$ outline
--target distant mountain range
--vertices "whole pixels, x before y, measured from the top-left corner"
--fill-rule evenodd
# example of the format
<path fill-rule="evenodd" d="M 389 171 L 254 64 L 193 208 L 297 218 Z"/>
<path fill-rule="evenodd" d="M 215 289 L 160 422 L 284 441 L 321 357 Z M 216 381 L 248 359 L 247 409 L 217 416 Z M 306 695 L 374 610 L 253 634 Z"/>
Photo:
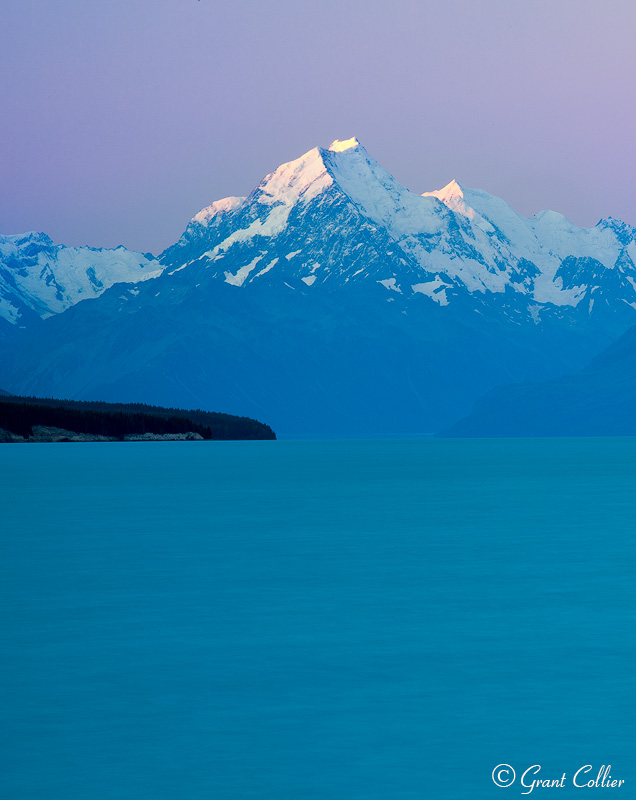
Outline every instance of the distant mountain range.
<path fill-rule="evenodd" d="M 618 435 L 636 435 L 636 327 L 632 327 L 615 343 L 598 355 L 582 370 L 538 384 L 518 384 L 496 388 L 478 400 L 471 414 L 439 435 L 449 437 L 613 436 Z"/>
<path fill-rule="evenodd" d="M 30 232 L 21 235 L 7 236 L 0 235 L 0 333 L 2 322 L 22 326 L 37 318 L 43 319 L 63 311 L 81 300 L 98 296 L 116 282 L 135 282 L 158 276 L 163 269 L 152 255 L 132 252 L 121 246 L 113 250 L 55 245 L 45 233 Z"/>
<path fill-rule="evenodd" d="M 54 245 L 33 235 L 27 251 L 30 266 L 21 266 L 19 253 L 3 261 L 0 312 L 5 316 L 5 337 L 0 346 L 0 386 L 15 393 L 198 407 L 263 419 L 284 436 L 408 435 L 437 431 L 466 416 L 479 396 L 497 386 L 520 381 L 543 381 L 580 368 L 636 322 L 636 229 L 610 217 L 590 229 L 579 228 L 555 212 L 544 211 L 529 219 L 514 212 L 503 200 L 451 181 L 444 189 L 419 195 L 409 191 L 374 161 L 355 138 L 312 150 L 268 174 L 247 198 L 224 198 L 197 213 L 178 242 L 156 259 L 123 251 L 85 251 L 80 264 L 57 278 L 57 293 L 44 266 Z M 81 277 L 82 291 L 69 291 L 76 271 Z M 15 276 L 22 270 L 29 278 L 27 291 Z M 119 271 L 107 267 L 116 253 Z M 57 247 L 57 270 L 65 251 Z"/>

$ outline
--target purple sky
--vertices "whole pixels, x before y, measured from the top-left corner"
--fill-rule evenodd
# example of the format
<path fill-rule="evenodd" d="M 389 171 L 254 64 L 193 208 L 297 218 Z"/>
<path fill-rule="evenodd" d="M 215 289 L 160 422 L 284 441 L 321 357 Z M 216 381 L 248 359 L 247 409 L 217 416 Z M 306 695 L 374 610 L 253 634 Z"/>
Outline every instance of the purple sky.
<path fill-rule="evenodd" d="M 580 225 L 593 226 L 602 216 L 616 216 L 636 225 L 636 2 L 625 0 L 319 0 L 2 0 L 0 35 L 0 233 L 41 230 L 64 244 L 119 245 L 157 253 L 177 239 L 191 217 L 202 207 L 223 196 L 248 193 L 267 172 L 316 145 L 328 146 L 333 139 L 357 136 L 376 160 L 417 193 L 440 188 L 453 178 L 505 198 L 517 211 L 529 215 L 547 207 L 561 212 Z"/>

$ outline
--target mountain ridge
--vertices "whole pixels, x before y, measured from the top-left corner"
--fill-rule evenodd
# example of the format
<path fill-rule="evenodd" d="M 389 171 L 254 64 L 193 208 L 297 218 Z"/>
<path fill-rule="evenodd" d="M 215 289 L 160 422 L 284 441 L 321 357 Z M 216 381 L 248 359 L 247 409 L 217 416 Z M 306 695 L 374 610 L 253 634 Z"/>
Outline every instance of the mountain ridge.
<path fill-rule="evenodd" d="M 584 230 L 552 211 L 525 219 L 502 200 L 452 181 L 440 191 L 419 195 L 403 187 L 353 139 L 314 149 L 268 173 L 247 198 L 226 198 L 201 209 L 179 239 L 156 259 L 161 272 L 150 280 L 112 287 L 88 304 L 81 302 L 27 330 L 14 332 L 0 349 L 1 385 L 11 392 L 179 405 L 188 404 L 265 419 L 282 435 L 361 435 L 431 433 L 467 414 L 477 397 L 500 383 L 547 379 L 580 367 L 636 322 L 636 232 L 627 223 L 611 220 Z"/>
<path fill-rule="evenodd" d="M 586 436 L 636 436 L 636 325 L 627 331 L 620 339 L 598 354 L 582 369 L 542 383 L 515 384 L 496 388 L 477 400 L 471 413 L 437 435 L 441 438 L 471 437 Z"/>
<path fill-rule="evenodd" d="M 85 247 L 69 247 L 54 243 L 46 233 L 31 231 L 23 234 L 0 235 L 0 320 L 11 325 L 19 325 L 37 318 L 44 319 L 61 312 L 84 299 L 96 297 L 116 283 L 121 282 L 131 283 L 156 277 L 162 270 L 160 264 L 147 254 L 136 253 L 121 246 L 113 249 Z"/>
<path fill-rule="evenodd" d="M 450 299 L 452 286 L 472 292 L 504 293 L 508 286 L 537 305 L 576 308 L 596 285 L 584 282 L 599 277 L 579 269 L 580 282 L 563 284 L 559 270 L 564 258 L 589 259 L 608 270 L 624 262 L 633 280 L 636 255 L 635 232 L 628 224 L 603 219 L 593 228 L 579 228 L 557 212 L 542 212 L 529 219 L 520 215 L 501 199 L 452 181 L 443 189 L 418 195 L 403 187 L 376 163 L 355 139 L 346 141 L 349 146 L 330 149 L 316 148 L 267 175 L 243 203 L 233 209 L 235 224 L 230 235 L 193 254 L 188 263 L 203 256 L 218 262 L 231 247 L 258 237 L 270 238 L 284 231 L 292 208 L 331 191 L 338 192 L 369 222 L 385 231 L 395 247 L 401 247 L 401 257 L 429 280 L 415 280 L 409 285 L 443 303 Z M 261 261 L 243 266 L 241 274 L 224 275 L 225 279 L 243 282 L 263 276 Z M 184 263 L 174 263 L 175 246 L 184 244 L 183 239 L 159 257 L 162 262 L 183 268 Z M 636 304 L 634 284 L 625 278 L 621 288 L 630 303 Z M 320 280 L 320 266 L 305 276 L 313 283 Z M 450 285 L 446 294 L 436 297 L 440 280 Z M 378 278 L 400 283 L 395 271 Z M 281 269 L 280 259 L 266 271 Z M 190 233 L 196 230 L 196 216 L 189 225 Z M 498 231 L 496 246 L 492 246 L 494 231 Z"/>

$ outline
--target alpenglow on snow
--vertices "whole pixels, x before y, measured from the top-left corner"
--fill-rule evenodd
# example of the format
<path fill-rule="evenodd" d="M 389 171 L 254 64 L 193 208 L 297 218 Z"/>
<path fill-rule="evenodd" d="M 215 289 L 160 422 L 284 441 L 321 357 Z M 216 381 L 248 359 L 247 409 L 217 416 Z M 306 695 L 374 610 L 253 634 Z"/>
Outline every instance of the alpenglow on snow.
<path fill-rule="evenodd" d="M 0 354 L 4 389 L 21 393 L 194 407 L 254 417 L 272 425 L 280 435 L 334 435 L 433 432 L 467 414 L 477 396 L 502 383 L 549 378 L 580 367 L 636 321 L 636 230 L 610 217 L 591 229 L 579 228 L 557 213 L 547 211 L 525 219 L 500 199 L 452 181 L 441 190 L 417 194 L 400 185 L 354 138 L 311 150 L 267 175 L 248 196 L 219 199 L 194 216 L 180 239 L 153 262 L 137 260 L 139 277 L 133 272 L 89 303 L 77 302 L 72 311 L 33 321 L 23 336 L 13 324 Z M 39 260 L 36 244 L 28 257 Z M 21 269 L 15 260 L 7 269 Z"/>
<path fill-rule="evenodd" d="M 591 313 L 595 300 L 623 303 L 636 309 L 636 252 L 635 229 L 609 217 L 592 229 L 579 228 L 557 212 L 544 211 L 529 219 L 513 211 L 504 201 L 485 192 L 466 188 L 454 180 L 442 189 L 418 195 L 403 187 L 371 157 L 357 139 L 337 140 L 326 150 L 317 147 L 266 176 L 248 198 L 233 197 L 218 201 L 196 215 L 179 242 L 162 255 L 161 262 L 180 269 L 202 258 L 219 278 L 235 285 L 266 279 L 300 278 L 308 286 L 324 284 L 331 286 L 350 280 L 376 280 L 395 294 L 423 293 L 440 305 L 447 305 L 458 292 L 501 295 L 510 290 L 526 299 L 528 315 L 537 323 L 543 306 L 574 307 L 584 304 Z M 377 256 L 383 261 L 372 269 L 348 269 L 347 253 L 334 246 L 333 239 L 317 251 L 318 237 L 311 236 L 301 249 L 284 252 L 284 242 L 320 204 L 334 209 L 345 201 L 360 214 L 368 230 L 386 238 L 387 248 Z M 238 255 L 248 244 L 263 245 L 250 261 Z M 336 235 L 335 226 L 328 226 L 327 235 Z"/>

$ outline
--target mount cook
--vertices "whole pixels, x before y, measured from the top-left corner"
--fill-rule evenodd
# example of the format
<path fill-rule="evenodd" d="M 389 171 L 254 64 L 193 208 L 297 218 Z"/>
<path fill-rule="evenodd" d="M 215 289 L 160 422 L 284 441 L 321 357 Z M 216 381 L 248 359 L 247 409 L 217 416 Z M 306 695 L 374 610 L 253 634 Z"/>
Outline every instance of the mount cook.
<path fill-rule="evenodd" d="M 419 195 L 403 187 L 371 157 L 355 138 L 312 150 L 268 174 L 247 198 L 231 197 L 213 203 L 193 217 L 181 238 L 156 259 L 126 252 L 129 267 L 91 280 L 91 254 L 79 273 L 86 276 L 96 299 L 82 300 L 89 292 L 55 292 L 44 268 L 37 273 L 44 249 L 54 247 L 47 237 L 39 253 L 37 235 L 31 235 L 26 267 L 18 254 L 0 264 L 0 312 L 6 322 L 0 348 L 0 385 L 13 393 L 197 407 L 264 419 L 284 436 L 403 435 L 434 432 L 467 414 L 476 398 L 500 384 L 549 379 L 581 367 L 636 322 L 636 229 L 610 217 L 588 230 L 549 210 L 526 219 L 498 198 L 452 181 L 443 189 Z M 21 292 L 20 271 L 41 276 Z"/>

